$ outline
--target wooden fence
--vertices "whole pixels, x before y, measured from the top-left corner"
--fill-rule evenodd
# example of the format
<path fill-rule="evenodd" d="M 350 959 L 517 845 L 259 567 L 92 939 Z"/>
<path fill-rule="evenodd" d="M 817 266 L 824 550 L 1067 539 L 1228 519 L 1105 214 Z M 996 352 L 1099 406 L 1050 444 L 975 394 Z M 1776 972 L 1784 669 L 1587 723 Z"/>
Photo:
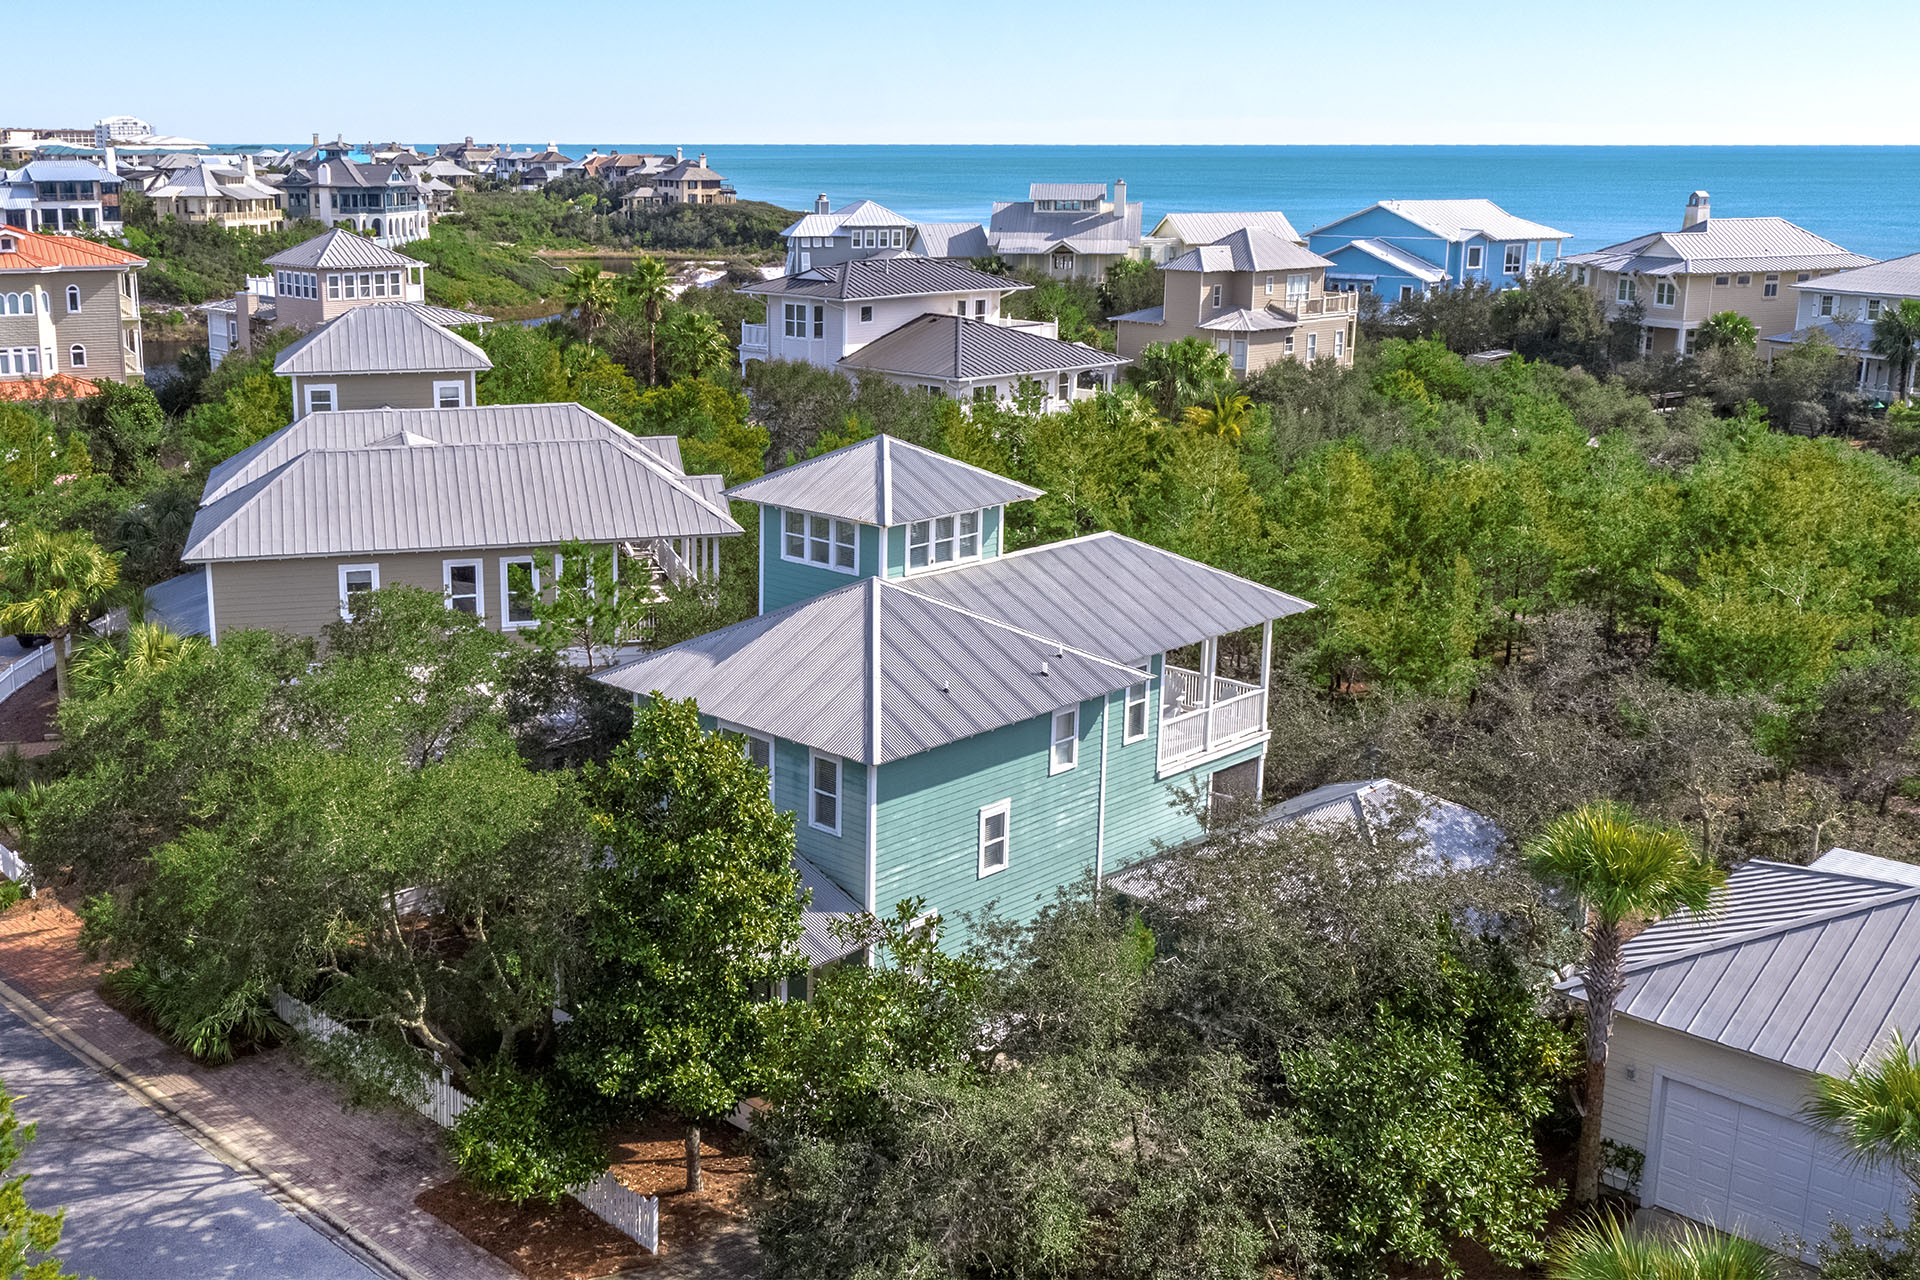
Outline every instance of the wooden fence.
<path fill-rule="evenodd" d="M 592 1213 L 657 1255 L 658 1251 L 659 1215 L 657 1198 L 633 1192 L 607 1171 L 591 1181 L 570 1189 L 569 1194 Z M 458 1116 L 476 1100 L 451 1084 L 444 1069 L 436 1075 L 424 1070 L 420 1073 L 417 1092 L 406 1100 L 415 1110 L 443 1128 L 451 1128 Z M 357 1034 L 343 1024 L 282 991 L 276 991 L 273 1002 L 277 1014 L 299 1033 L 327 1041 Z"/>

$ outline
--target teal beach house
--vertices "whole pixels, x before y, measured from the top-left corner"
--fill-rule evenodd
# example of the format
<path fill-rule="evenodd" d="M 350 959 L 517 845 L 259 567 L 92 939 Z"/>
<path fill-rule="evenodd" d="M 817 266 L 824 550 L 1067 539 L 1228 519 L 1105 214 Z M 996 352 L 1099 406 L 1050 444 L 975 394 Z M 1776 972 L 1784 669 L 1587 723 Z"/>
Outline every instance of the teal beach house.
<path fill-rule="evenodd" d="M 775 805 L 794 814 L 801 877 L 814 891 L 803 947 L 815 964 L 839 958 L 825 931 L 834 909 L 889 911 L 902 899 L 921 898 L 947 922 L 950 944 L 967 940 L 962 918 L 992 903 L 1003 918 L 1025 919 L 1083 875 L 1102 877 L 1201 832 L 1205 807 L 1221 797 L 1258 798 L 1265 750 L 1272 621 L 1311 607 L 1300 599 L 1110 532 L 1007 552 L 1002 535 L 1006 505 L 1039 497 L 1038 490 L 883 435 L 736 486 L 728 496 L 760 505 L 761 614 L 604 672 L 599 678 L 632 694 L 695 698 L 708 724 L 741 734 L 745 751 L 768 768 Z"/>

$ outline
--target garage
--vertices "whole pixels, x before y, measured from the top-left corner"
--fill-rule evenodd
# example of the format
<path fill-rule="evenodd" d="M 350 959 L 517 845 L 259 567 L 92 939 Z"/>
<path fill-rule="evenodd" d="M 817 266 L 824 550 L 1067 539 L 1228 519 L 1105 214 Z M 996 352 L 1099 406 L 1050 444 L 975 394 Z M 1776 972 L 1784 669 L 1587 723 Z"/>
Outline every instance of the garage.
<path fill-rule="evenodd" d="M 1878 1224 L 1891 1212 L 1905 1218 L 1906 1187 L 1896 1172 L 1859 1167 L 1835 1141 L 1802 1122 L 1677 1080 L 1667 1080 L 1656 1145 L 1644 1190 L 1648 1203 L 1774 1246 L 1791 1237 L 1810 1245 L 1826 1238 L 1832 1221 L 1858 1228 Z"/>

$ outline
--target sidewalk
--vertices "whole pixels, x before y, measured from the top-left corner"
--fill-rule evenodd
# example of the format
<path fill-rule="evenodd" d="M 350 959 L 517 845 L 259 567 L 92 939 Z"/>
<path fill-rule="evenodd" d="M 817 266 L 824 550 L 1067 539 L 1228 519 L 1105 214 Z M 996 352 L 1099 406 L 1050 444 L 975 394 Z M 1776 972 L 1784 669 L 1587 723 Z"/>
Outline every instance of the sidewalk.
<path fill-rule="evenodd" d="M 225 1151 L 249 1165 L 286 1196 L 409 1280 L 506 1280 L 518 1274 L 412 1203 L 417 1194 L 454 1176 L 436 1132 L 425 1118 L 384 1110 L 346 1110 L 331 1086 L 301 1071 L 282 1051 L 268 1051 L 216 1069 L 199 1066 L 104 1004 L 95 990 L 101 971 L 78 951 L 79 920 L 46 895 L 0 914 L 0 982 L 2 995 L 32 1022 L 51 1022 L 51 1028 Z"/>

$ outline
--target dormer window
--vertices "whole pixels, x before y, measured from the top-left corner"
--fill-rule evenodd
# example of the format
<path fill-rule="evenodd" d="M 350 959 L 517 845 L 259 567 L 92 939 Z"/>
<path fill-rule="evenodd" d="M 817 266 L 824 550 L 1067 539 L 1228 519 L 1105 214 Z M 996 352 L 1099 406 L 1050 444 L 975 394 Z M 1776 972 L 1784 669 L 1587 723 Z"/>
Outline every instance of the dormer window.
<path fill-rule="evenodd" d="M 961 561 L 976 559 L 980 554 L 981 512 L 976 510 L 933 519 L 913 522 L 909 525 L 907 570 L 911 572 Z"/>
<path fill-rule="evenodd" d="M 0 253 L 13 253 L 17 252 L 18 243 L 17 238 L 10 236 L 0 236 Z"/>
<path fill-rule="evenodd" d="M 857 573 L 857 534 L 854 522 L 789 510 L 784 513 L 782 558 L 791 562 L 806 563 L 849 574 Z"/>

